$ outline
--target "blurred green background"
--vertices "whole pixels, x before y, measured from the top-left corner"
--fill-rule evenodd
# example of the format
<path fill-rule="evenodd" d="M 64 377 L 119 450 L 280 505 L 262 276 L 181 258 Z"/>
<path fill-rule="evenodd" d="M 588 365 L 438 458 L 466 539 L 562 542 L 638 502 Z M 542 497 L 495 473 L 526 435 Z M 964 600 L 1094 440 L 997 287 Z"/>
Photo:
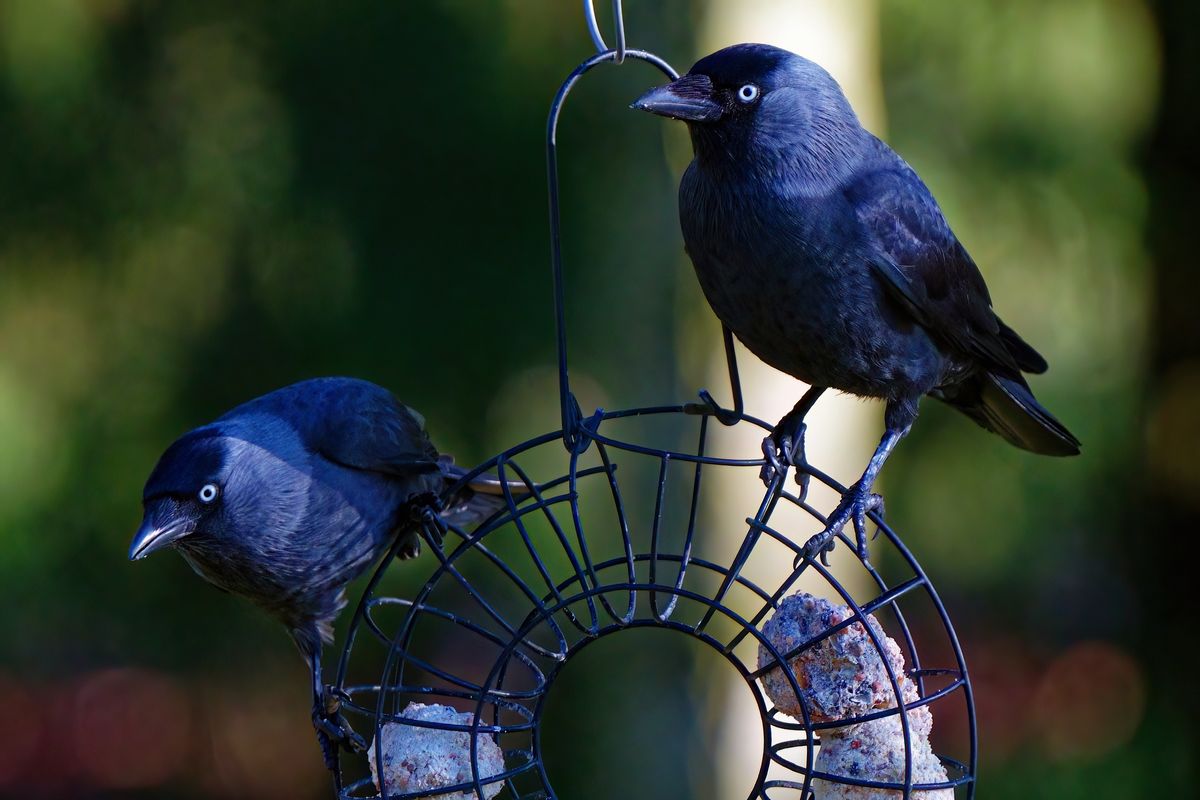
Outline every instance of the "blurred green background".
<path fill-rule="evenodd" d="M 0 0 L 0 631 L 0 795 L 12 797 L 322 797 L 328 794 L 307 718 L 306 671 L 280 628 L 240 601 L 203 585 L 176 556 L 129 566 L 125 549 L 140 517 L 140 486 L 166 443 L 244 399 L 306 376 L 347 373 L 381 382 L 423 412 L 440 447 L 469 464 L 556 424 L 543 148 L 545 110 L 561 79 L 590 51 L 578 3 L 559 0 L 432 0 L 262 3 L 135 0 Z M 1193 785 L 1196 699 L 1178 674 L 1195 622 L 1185 567 L 1200 505 L 1200 339 L 1191 244 L 1200 169 L 1195 99 L 1200 23 L 1195 4 L 1121 0 L 885 0 L 856 4 L 878 41 L 874 74 L 887 110 L 887 139 L 923 174 L 986 275 L 1003 316 L 1049 357 L 1053 369 L 1034 388 L 1086 444 L 1074 462 L 1031 459 L 932 404 L 883 475 L 890 517 L 944 595 L 976 679 L 983 798 L 1184 797 Z M 718 346 L 681 251 L 673 190 L 681 160 L 676 135 L 625 110 L 630 99 L 659 79 L 646 66 L 602 69 L 581 85 L 560 128 L 568 289 L 581 400 L 612 407 L 686 399 L 704 379 L 686 354 Z M 630 39 L 684 69 L 702 54 L 699 35 L 715 12 L 769 13 L 770 0 L 626 2 Z M 563 797 L 587 796 L 589 758 L 580 755 L 578 778 L 564 777 Z M 666 773 L 654 797 L 709 796 Z M 685 686 L 657 685 L 662 704 L 690 715 Z"/>

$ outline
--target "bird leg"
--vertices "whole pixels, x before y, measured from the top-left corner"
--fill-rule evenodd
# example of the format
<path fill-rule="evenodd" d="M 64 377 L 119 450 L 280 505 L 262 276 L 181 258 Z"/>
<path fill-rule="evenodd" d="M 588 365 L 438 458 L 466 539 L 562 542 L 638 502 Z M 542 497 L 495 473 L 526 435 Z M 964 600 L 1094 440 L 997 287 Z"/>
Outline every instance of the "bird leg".
<path fill-rule="evenodd" d="M 804 442 L 806 427 L 803 420 L 826 388 L 813 386 L 809 388 L 794 408 L 785 415 L 763 441 L 764 464 L 760 472 L 760 479 L 770 488 L 776 476 L 786 472 L 788 467 L 796 467 L 795 481 L 801 486 L 800 498 L 804 499 L 807 494 L 810 476 L 805 455 Z"/>
<path fill-rule="evenodd" d="M 828 517 L 825 529 L 808 540 L 796 560 L 797 567 L 804 561 L 819 555 L 824 565 L 828 566 L 828 554 L 834 548 L 834 540 L 848 522 L 853 522 L 856 536 L 857 553 L 864 562 L 868 560 L 867 515 L 872 512 L 883 513 L 884 505 L 882 497 L 871 492 L 871 488 L 883 465 L 900 439 L 906 435 L 911 427 L 910 421 L 899 429 L 889 425 L 860 480 L 847 489 L 836 508 Z"/>
<path fill-rule="evenodd" d="M 338 768 L 338 748 L 341 747 L 351 752 L 361 753 L 366 751 L 367 743 L 350 725 L 340 711 L 341 699 L 327 686 L 323 683 L 320 653 L 319 648 L 308 655 L 313 681 L 313 696 L 312 721 L 326 766 L 334 775 L 335 784 L 340 783 Z"/>

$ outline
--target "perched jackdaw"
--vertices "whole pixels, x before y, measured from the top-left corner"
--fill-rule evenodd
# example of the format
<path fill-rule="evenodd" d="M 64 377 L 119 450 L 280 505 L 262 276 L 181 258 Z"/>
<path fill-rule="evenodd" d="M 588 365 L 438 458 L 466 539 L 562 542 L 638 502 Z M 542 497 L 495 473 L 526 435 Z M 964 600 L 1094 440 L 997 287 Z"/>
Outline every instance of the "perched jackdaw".
<path fill-rule="evenodd" d="M 870 489 L 887 456 L 916 420 L 919 398 L 929 393 L 1022 449 L 1055 457 L 1078 454 L 1080 442 L 1035 399 L 1022 373 L 1042 373 L 1047 362 L 997 316 L 981 273 L 949 227 L 929 189 L 901 157 L 862 127 L 837 82 L 817 64 L 777 47 L 744 43 L 700 59 L 685 77 L 645 93 L 632 107 L 686 122 L 695 154 L 682 179 L 679 194 L 682 235 L 704 293 L 719 318 L 757 357 L 813 386 L 764 441 L 764 481 L 769 484 L 791 464 L 803 469 L 803 418 L 826 387 L 886 400 L 886 433 L 860 480 L 850 487 L 820 533 L 806 543 L 804 556 L 824 555 L 847 522 L 854 522 L 860 554 L 866 556 L 865 514 L 881 505 Z"/>
<path fill-rule="evenodd" d="M 283 622 L 311 668 L 313 684 L 313 720 L 328 764 L 333 769 L 336 744 L 357 750 L 366 746 L 344 719 L 321 676 L 321 649 L 332 640 L 332 622 L 346 603 L 344 587 L 398 542 L 398 556 L 411 559 L 420 553 L 419 527 L 430 510 L 457 524 L 474 521 L 501 507 L 503 487 L 487 475 L 455 489 L 465 473 L 439 454 L 426 432 L 423 418 L 376 384 L 349 378 L 322 378 L 300 382 L 254 399 L 179 438 L 163 454 L 143 489 L 144 520 L 131 545 L 128 556 L 134 561 L 167 547 L 175 548 L 201 577 L 221 589 L 244 596 Z"/>

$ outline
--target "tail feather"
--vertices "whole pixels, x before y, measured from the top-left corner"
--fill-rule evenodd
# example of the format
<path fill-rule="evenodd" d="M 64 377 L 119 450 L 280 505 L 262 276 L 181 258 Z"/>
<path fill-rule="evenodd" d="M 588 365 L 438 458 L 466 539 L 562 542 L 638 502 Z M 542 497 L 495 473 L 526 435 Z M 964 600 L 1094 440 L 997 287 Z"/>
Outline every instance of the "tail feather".
<path fill-rule="evenodd" d="M 1042 374 L 1048 369 L 1048 365 L 1044 358 L 1037 351 L 1001 320 L 997 318 L 999 326 L 999 335 L 1006 349 L 1023 372 L 1034 374 Z"/>
<path fill-rule="evenodd" d="M 476 524 L 485 520 L 508 505 L 509 496 L 517 503 L 531 493 L 528 485 L 521 481 L 503 481 L 495 476 L 484 472 L 463 483 L 463 479 L 471 472 L 454 464 L 450 456 L 440 456 L 439 463 L 445 484 L 444 507 L 441 513 L 443 518 L 452 524 L 463 526 Z"/>
<path fill-rule="evenodd" d="M 984 428 L 995 433 L 1019 448 L 1039 454 L 1053 456 L 1068 456 L 1080 454 L 1080 441 L 1036 400 L 1024 382 L 989 373 L 982 373 L 955 386 L 942 389 L 935 396 L 961 411 Z"/>

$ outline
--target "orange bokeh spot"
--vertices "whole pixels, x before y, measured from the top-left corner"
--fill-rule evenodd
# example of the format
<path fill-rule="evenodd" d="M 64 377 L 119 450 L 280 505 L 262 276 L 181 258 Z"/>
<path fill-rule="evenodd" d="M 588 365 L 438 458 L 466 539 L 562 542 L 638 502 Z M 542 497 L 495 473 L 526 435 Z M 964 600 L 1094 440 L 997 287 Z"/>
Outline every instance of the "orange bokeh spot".
<path fill-rule="evenodd" d="M 253 797 L 266 800 L 312 796 L 313 788 L 327 781 L 302 691 L 283 693 L 276 688 L 254 687 L 236 693 L 219 690 L 208 693 L 206 698 L 212 763 L 211 772 L 204 779 L 205 788 L 212 794 L 230 797 Z"/>
<path fill-rule="evenodd" d="M 81 770 L 92 784 L 100 787 L 128 789 L 155 786 L 163 783 L 181 770 L 188 756 L 192 740 L 191 707 L 184 692 L 168 677 L 141 669 L 113 669 L 92 674 L 85 678 L 76 694 L 73 728 L 75 753 Z"/>
<path fill-rule="evenodd" d="M 0 725 L 0 789 L 9 786 L 15 786 L 28 769 L 38 749 L 43 726 L 42 721 L 44 713 L 38 706 L 32 695 L 10 677 L 0 674 L 0 707 L 11 724 Z"/>
<path fill-rule="evenodd" d="M 1034 688 L 1038 676 L 1037 662 L 1027 643 L 1015 637 L 996 637 L 973 643 L 970 648 L 970 670 L 979 724 L 980 747 L 997 761 L 1005 761 L 1015 757 L 1028 736 Z M 934 736 L 938 736 L 943 723 L 935 710 Z"/>
<path fill-rule="evenodd" d="M 1142 721 L 1145 704 L 1145 682 L 1141 666 L 1121 648 L 1106 642 L 1084 642 L 1069 648 L 1052 662 L 1040 681 L 1034 696 L 1035 725 L 1047 757 L 1058 760 L 1093 759 L 1101 757 L 1126 744 L 1134 735 Z"/>

